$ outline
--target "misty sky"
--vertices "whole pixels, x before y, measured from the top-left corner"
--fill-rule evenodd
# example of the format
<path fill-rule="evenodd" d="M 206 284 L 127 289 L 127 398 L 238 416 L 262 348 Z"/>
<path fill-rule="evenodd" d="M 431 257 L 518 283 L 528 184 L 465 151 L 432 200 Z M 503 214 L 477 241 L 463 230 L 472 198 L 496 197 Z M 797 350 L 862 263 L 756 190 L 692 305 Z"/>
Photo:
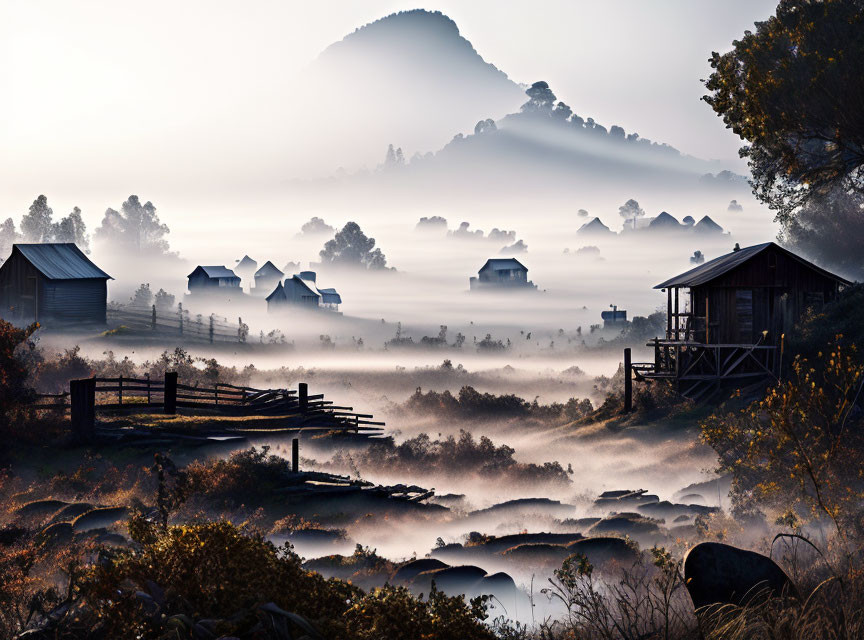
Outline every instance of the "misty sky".
<path fill-rule="evenodd" d="M 0 102 L 0 215 L 18 217 L 38 193 L 116 205 L 128 194 L 143 192 L 158 200 L 160 192 L 187 188 L 251 190 L 291 176 L 309 150 L 294 147 L 284 137 L 285 123 L 298 103 L 315 99 L 291 81 L 325 47 L 365 23 L 418 4 L 393 0 L 302 2 L 255 0 L 246 3 L 204 0 L 130 2 L 85 0 L 5 0 L 0 11 L 0 84 L 3 98 Z M 633 0 L 516 2 L 443 0 L 423 8 L 438 9 L 453 18 L 481 55 L 521 83 L 547 79 L 558 95 L 580 113 L 706 158 L 735 159 L 739 142 L 699 99 L 711 49 L 724 49 L 755 21 L 771 15 L 777 0 Z"/>

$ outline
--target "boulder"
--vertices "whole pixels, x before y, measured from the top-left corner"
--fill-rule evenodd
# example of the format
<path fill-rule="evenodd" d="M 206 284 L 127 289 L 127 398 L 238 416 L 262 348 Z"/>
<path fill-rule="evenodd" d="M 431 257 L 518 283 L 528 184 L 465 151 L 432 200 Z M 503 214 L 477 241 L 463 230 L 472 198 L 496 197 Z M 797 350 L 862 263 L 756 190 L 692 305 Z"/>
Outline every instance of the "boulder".
<path fill-rule="evenodd" d="M 487 575 L 482 578 L 476 587 L 477 592 L 488 595 L 491 594 L 498 596 L 511 594 L 517 592 L 517 587 L 512 577 L 508 574 L 504 572 L 499 572 Z"/>
<path fill-rule="evenodd" d="M 563 561 L 570 553 L 566 546 L 543 543 L 529 543 L 520 545 L 510 548 L 503 552 L 503 556 L 510 561 L 534 565 L 538 565 L 559 567 Z"/>
<path fill-rule="evenodd" d="M 85 532 L 94 529 L 98 529 L 109 528 L 122 520 L 126 519 L 128 511 L 126 507 L 103 507 L 91 510 L 79 516 L 73 520 L 72 525 L 76 533 Z"/>
<path fill-rule="evenodd" d="M 562 545 L 585 537 L 580 533 L 565 533 L 538 532 L 534 533 L 525 533 L 511 534 L 495 537 L 480 545 L 476 545 L 496 553 L 504 552 L 519 545 L 536 544 Z"/>
<path fill-rule="evenodd" d="M 795 586 L 781 568 L 769 558 L 754 552 L 715 542 L 705 542 L 697 545 L 689 550 L 684 559 L 684 573 L 685 583 L 696 610 L 715 604 L 726 604 L 743 605 L 756 596 L 767 593 L 777 596 L 786 594 L 798 597 Z"/>
<path fill-rule="evenodd" d="M 615 561 L 622 566 L 630 566 L 639 558 L 639 552 L 623 539 L 612 537 L 594 537 L 573 542 L 567 545 L 568 555 L 580 554 L 586 557 L 593 566 L 601 566 L 611 561 Z"/>
<path fill-rule="evenodd" d="M 485 509 L 477 510 L 470 513 L 469 517 L 476 518 L 491 515 L 499 516 L 503 515 L 532 514 L 546 514 L 556 517 L 565 517 L 571 515 L 575 510 L 575 506 L 547 498 L 521 498 L 499 503 Z"/>
<path fill-rule="evenodd" d="M 473 593 L 480 582 L 486 575 L 486 571 L 476 566 L 468 565 L 449 567 L 419 573 L 411 582 L 411 588 L 416 591 L 429 592 L 433 580 L 437 589 L 444 592 L 448 595 L 457 595 Z"/>
<path fill-rule="evenodd" d="M 65 522 L 58 522 L 47 526 L 40 531 L 37 535 L 37 539 L 41 542 L 50 544 L 54 543 L 61 544 L 71 542 L 74 536 L 72 524 Z"/>
<path fill-rule="evenodd" d="M 87 503 L 73 503 L 64 507 L 53 516 L 52 522 L 71 522 L 77 517 L 94 509 L 94 505 Z"/>
<path fill-rule="evenodd" d="M 641 505 L 637 507 L 638 512 L 653 518 L 667 520 L 673 520 L 681 515 L 685 515 L 694 517 L 698 515 L 706 515 L 718 511 L 718 507 L 710 507 L 697 504 L 677 504 L 667 501 L 657 502 L 657 503 Z"/>
<path fill-rule="evenodd" d="M 590 530 L 591 534 L 596 535 L 616 533 L 633 537 L 651 535 L 658 535 L 660 531 L 658 524 L 655 520 L 645 517 L 637 513 L 630 513 L 626 512 L 617 514 L 604 518 L 595 524 Z"/>
<path fill-rule="evenodd" d="M 440 560 L 433 558 L 423 558 L 408 562 L 397 569 L 390 579 L 391 583 L 398 585 L 406 583 L 410 581 L 418 575 L 426 571 L 432 571 L 450 566 Z"/>
<path fill-rule="evenodd" d="M 60 500 L 46 499 L 31 502 L 20 507 L 14 513 L 19 516 L 26 518 L 44 518 L 52 515 L 68 505 L 69 503 Z"/>

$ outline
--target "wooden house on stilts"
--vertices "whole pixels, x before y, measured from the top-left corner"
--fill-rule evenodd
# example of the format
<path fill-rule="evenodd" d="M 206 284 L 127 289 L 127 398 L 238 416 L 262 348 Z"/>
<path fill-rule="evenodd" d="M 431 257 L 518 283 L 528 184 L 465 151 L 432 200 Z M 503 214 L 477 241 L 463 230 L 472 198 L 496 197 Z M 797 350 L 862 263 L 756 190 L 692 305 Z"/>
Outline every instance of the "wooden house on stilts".
<path fill-rule="evenodd" d="M 774 243 L 770 242 L 736 250 L 701 265 L 655 286 L 667 293 L 667 321 L 665 338 L 656 338 L 649 346 L 654 346 L 654 362 L 628 364 L 629 353 L 625 354 L 625 363 L 637 380 L 668 380 L 683 396 L 696 400 L 703 398 L 727 382 L 742 386 L 778 376 L 783 351 L 784 339 L 808 308 L 818 309 L 836 298 L 841 288 L 850 282 L 807 261 Z"/>

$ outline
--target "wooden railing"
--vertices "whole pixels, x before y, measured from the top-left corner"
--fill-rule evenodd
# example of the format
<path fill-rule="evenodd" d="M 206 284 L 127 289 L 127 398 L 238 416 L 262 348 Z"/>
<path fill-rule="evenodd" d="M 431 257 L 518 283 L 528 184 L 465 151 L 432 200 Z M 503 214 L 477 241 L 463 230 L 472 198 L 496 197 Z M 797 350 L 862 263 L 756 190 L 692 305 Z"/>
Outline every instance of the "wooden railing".
<path fill-rule="evenodd" d="M 262 430 L 314 427 L 357 432 L 364 431 L 378 431 L 385 423 L 372 420 L 373 415 L 354 412 L 352 407 L 335 405 L 322 394 L 309 395 L 307 383 L 299 383 L 297 389 L 264 389 L 220 383 L 209 386 L 188 385 L 178 382 L 177 372 L 166 372 L 163 380 L 124 377 L 108 378 L 95 377 L 70 381 L 70 393 L 41 397 L 48 402 L 37 403 L 37 408 L 55 410 L 70 408 L 72 429 L 83 435 L 92 434 L 97 412 L 157 412 L 172 415 L 180 408 L 187 415 L 266 416 L 282 419 L 279 426 L 265 426 Z M 67 395 L 72 402 L 65 403 Z"/>

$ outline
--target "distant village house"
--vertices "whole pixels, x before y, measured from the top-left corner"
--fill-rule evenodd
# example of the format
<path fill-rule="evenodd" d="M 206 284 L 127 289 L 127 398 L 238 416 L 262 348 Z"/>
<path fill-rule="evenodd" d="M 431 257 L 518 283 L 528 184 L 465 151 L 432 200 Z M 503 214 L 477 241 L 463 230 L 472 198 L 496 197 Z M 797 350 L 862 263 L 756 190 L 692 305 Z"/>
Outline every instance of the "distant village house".
<path fill-rule="evenodd" d="M 200 293 L 209 292 L 213 293 L 226 292 L 240 292 L 240 285 L 241 279 L 231 270 L 223 266 L 202 266 L 198 265 L 193 272 L 188 275 L 188 286 L 190 293 Z"/>
<path fill-rule="evenodd" d="M 280 283 L 285 274 L 270 261 L 268 261 L 254 273 L 254 287 L 252 291 L 254 295 L 266 296 L 273 291 L 276 285 Z"/>
<path fill-rule="evenodd" d="M 477 277 L 471 277 L 469 281 L 471 290 L 487 288 L 525 288 L 536 289 L 536 285 L 529 281 L 527 276 L 528 270 L 520 261 L 514 258 L 493 258 L 488 260 L 479 271 Z"/>
<path fill-rule="evenodd" d="M 322 308 L 336 312 L 342 301 L 340 294 L 333 288 L 318 289 L 317 284 L 317 274 L 312 271 L 303 271 L 285 280 L 284 284 L 280 282 L 267 298 L 268 312 L 282 311 L 291 307 Z"/>
<path fill-rule="evenodd" d="M 604 322 L 604 329 L 619 329 L 627 324 L 627 310 L 619 310 L 616 305 L 610 305 L 612 310 L 601 312 L 601 318 Z"/>
<path fill-rule="evenodd" d="M 14 244 L 10 255 L 0 268 L 0 315 L 8 321 L 18 324 L 34 322 L 47 323 L 85 323 L 106 324 L 107 282 L 112 277 L 97 267 L 74 243 L 46 243 L 42 244 Z"/>

